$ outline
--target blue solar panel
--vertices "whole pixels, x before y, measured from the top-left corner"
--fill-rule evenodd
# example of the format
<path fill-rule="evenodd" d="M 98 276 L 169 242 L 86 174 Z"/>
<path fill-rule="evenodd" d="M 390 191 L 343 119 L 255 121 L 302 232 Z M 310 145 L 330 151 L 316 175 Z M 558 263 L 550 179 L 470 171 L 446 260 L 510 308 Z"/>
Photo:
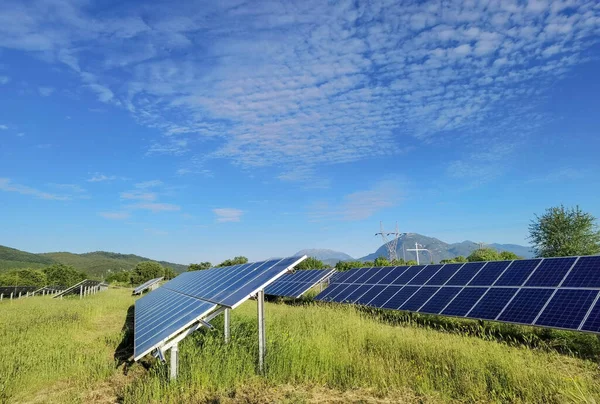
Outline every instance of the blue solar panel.
<path fill-rule="evenodd" d="M 584 257 L 580 257 L 579 259 L 567 277 L 562 285 L 564 287 L 591 287 L 600 288 L 600 256 L 586 256 Z"/>
<path fill-rule="evenodd" d="M 553 287 L 558 286 L 577 258 L 571 257 L 566 258 L 545 258 L 528 280 L 524 286 L 538 286 Z"/>
<path fill-rule="evenodd" d="M 394 284 L 402 284 L 400 285 L 406 284 L 422 270 L 426 266 L 411 266 L 403 273 L 396 279 L 391 283 Z"/>
<path fill-rule="evenodd" d="M 460 286 L 466 285 L 477 273 L 486 263 L 484 262 L 473 262 L 464 264 L 461 268 L 445 285 L 451 286 L 455 285 Z"/>
<path fill-rule="evenodd" d="M 490 288 L 486 293 L 466 316 L 474 318 L 483 319 L 494 320 L 518 290 L 517 288 Z"/>
<path fill-rule="evenodd" d="M 390 273 L 390 269 L 388 267 L 384 267 L 382 268 L 376 268 L 376 270 L 372 276 L 367 279 L 364 283 L 373 285 L 378 283 Z"/>
<path fill-rule="evenodd" d="M 385 308 L 398 309 L 404 304 L 404 302 L 407 300 L 420 288 L 416 286 L 406 286 L 401 289 L 385 303 L 381 306 Z"/>
<path fill-rule="evenodd" d="M 364 275 L 366 271 L 370 269 L 365 267 L 363 268 L 359 268 L 354 270 L 350 273 L 348 277 L 343 280 L 343 283 L 353 283 L 360 277 Z"/>
<path fill-rule="evenodd" d="M 410 280 L 408 284 L 415 285 L 422 285 L 438 272 L 443 265 L 427 265 L 420 273 L 411 280 Z"/>
<path fill-rule="evenodd" d="M 444 265 L 442 269 L 427 282 L 426 281 L 426 285 L 431 285 L 440 286 L 445 284 L 464 264 L 457 263 L 455 264 L 448 264 Z"/>
<path fill-rule="evenodd" d="M 373 307 L 384 307 L 384 304 L 390 300 L 402 287 L 393 285 L 391 286 L 386 286 L 380 293 L 376 295 L 368 302 L 366 304 Z"/>
<path fill-rule="evenodd" d="M 377 272 L 379 268 L 366 268 L 368 269 L 364 269 L 358 277 L 352 280 L 354 281 L 351 282 L 359 284 L 364 283 L 370 278 Z"/>
<path fill-rule="evenodd" d="M 510 266 L 495 283 L 494 286 L 521 286 L 541 261 L 540 259 L 532 259 L 530 260 L 522 260 L 514 261 Z"/>
<path fill-rule="evenodd" d="M 581 328 L 582 331 L 588 331 L 598 333 L 600 333 L 600 300 L 595 303 L 588 317 L 582 325 Z"/>
<path fill-rule="evenodd" d="M 395 267 L 388 272 L 388 274 L 383 277 L 378 283 L 379 284 L 383 284 L 388 285 L 390 284 L 406 271 L 409 267 Z"/>
<path fill-rule="evenodd" d="M 479 272 L 468 284 L 470 286 L 491 286 L 496 280 L 511 263 L 511 261 L 499 261 L 497 262 L 488 262 Z"/>
<path fill-rule="evenodd" d="M 448 305 L 442 312 L 441 314 L 455 316 L 464 316 L 470 311 L 473 306 L 486 291 L 486 288 L 464 288 Z"/>
<path fill-rule="evenodd" d="M 441 287 L 438 291 L 430 300 L 419 309 L 419 312 L 430 313 L 435 314 L 439 314 L 442 309 L 460 292 L 461 288 L 459 287 Z"/>
<path fill-rule="evenodd" d="M 598 290 L 583 290 L 563 289 L 557 291 L 538 319 L 534 324 L 545 326 L 570 329 L 577 329 L 587 313 L 590 306 L 593 302 L 598 294 Z"/>
<path fill-rule="evenodd" d="M 344 301 L 349 303 L 353 303 L 369 290 L 372 286 L 373 285 L 363 285 L 352 289 L 351 293 L 347 294 L 344 300 Z"/>
<path fill-rule="evenodd" d="M 215 304 L 206 302 L 163 288 L 159 288 L 136 301 L 135 310 L 134 357 L 137 360 L 148 353 L 166 339 L 181 329 L 190 325 L 215 308 Z"/>
<path fill-rule="evenodd" d="M 526 324 L 531 324 L 537 316 L 547 301 L 553 293 L 553 289 L 521 289 L 498 318 L 498 320 Z"/>
<path fill-rule="evenodd" d="M 341 302 L 345 301 L 346 297 L 350 295 L 358 285 L 354 284 L 341 284 L 342 287 L 338 288 L 335 293 L 332 293 L 329 297 L 331 301 L 337 302 Z"/>
<path fill-rule="evenodd" d="M 327 279 L 332 274 L 334 270 L 330 269 L 324 270 L 300 270 L 290 273 L 284 275 L 270 285 L 265 288 L 265 294 L 273 296 L 298 297 L 305 293 L 313 287 Z"/>
<path fill-rule="evenodd" d="M 412 295 L 400 308 L 402 310 L 416 311 L 423 305 L 432 297 L 434 293 L 436 293 L 439 288 L 437 287 L 423 287 Z"/>
<path fill-rule="evenodd" d="M 358 299 L 357 299 L 355 303 L 365 305 L 368 303 L 383 291 L 387 286 L 383 285 L 374 285 L 364 294 Z"/>
<path fill-rule="evenodd" d="M 137 294 L 141 293 L 155 284 L 159 282 L 164 278 L 162 277 L 158 277 L 160 278 L 155 278 L 147 281 L 142 284 L 134 289 L 133 294 Z"/>
<path fill-rule="evenodd" d="M 335 284 L 337 285 L 332 285 L 327 288 L 316 296 L 314 300 L 327 301 L 331 301 L 333 297 L 343 289 L 344 289 L 349 285 L 345 284 Z"/>

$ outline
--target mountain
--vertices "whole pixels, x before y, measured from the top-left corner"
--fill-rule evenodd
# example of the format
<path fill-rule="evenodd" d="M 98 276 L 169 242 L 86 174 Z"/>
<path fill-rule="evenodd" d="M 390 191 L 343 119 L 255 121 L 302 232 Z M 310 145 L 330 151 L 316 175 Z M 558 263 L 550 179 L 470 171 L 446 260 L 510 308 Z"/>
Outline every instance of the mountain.
<path fill-rule="evenodd" d="M 408 233 L 400 236 L 398 242 L 396 250 L 399 258 L 404 258 L 407 260 L 416 260 L 415 252 L 407 251 L 403 251 L 403 248 L 408 249 L 414 248 L 416 243 L 429 250 L 432 258 L 434 262 L 438 262 L 444 259 L 450 259 L 459 255 L 468 256 L 480 246 L 476 243 L 471 241 L 465 241 L 458 243 L 449 244 L 435 238 L 429 237 L 414 233 Z M 525 258 L 531 258 L 533 255 L 529 247 L 511 244 L 486 244 L 487 247 L 493 248 L 499 251 L 509 251 Z M 358 259 L 361 261 L 372 261 L 380 256 L 388 257 L 387 246 L 383 245 L 374 253 Z M 420 261 L 428 264 L 430 258 L 428 253 L 424 252 L 420 254 Z"/>
<path fill-rule="evenodd" d="M 339 261 L 351 261 L 355 259 L 349 255 L 345 253 L 332 250 L 328 249 L 305 249 L 296 253 L 295 256 L 299 256 L 306 255 L 310 257 L 313 257 L 329 265 L 333 266 Z"/>
<path fill-rule="evenodd" d="M 22 251 L 8 247 L 0 246 L 0 271 L 18 268 L 42 268 L 57 263 L 74 266 L 76 268 L 85 272 L 91 276 L 96 277 L 106 276 L 109 271 L 117 271 L 125 269 L 132 269 L 137 263 L 145 261 L 155 261 L 148 258 L 130 254 L 123 254 L 100 251 L 80 254 L 76 254 L 67 252 L 59 252 L 35 254 Z M 183 272 L 187 270 L 187 265 L 182 265 L 164 261 L 156 261 L 165 266 L 169 266 L 179 273 Z"/>

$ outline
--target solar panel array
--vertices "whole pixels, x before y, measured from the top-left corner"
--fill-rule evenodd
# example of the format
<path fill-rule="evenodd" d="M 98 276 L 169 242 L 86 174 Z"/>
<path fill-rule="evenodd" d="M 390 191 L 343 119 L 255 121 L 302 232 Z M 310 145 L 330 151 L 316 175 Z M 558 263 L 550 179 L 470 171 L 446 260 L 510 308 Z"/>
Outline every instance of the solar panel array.
<path fill-rule="evenodd" d="M 300 270 L 284 275 L 265 289 L 265 294 L 273 296 L 277 296 L 298 298 L 315 286 L 329 278 L 336 271 L 333 269 L 327 269 L 323 270 Z"/>
<path fill-rule="evenodd" d="M 66 286 L 58 285 L 49 285 L 41 288 L 35 291 L 34 294 L 53 294 L 58 293 L 63 291 L 68 288 Z"/>
<path fill-rule="evenodd" d="M 55 295 L 54 294 L 54 298 L 58 298 L 62 296 L 75 295 L 80 295 L 81 291 L 87 288 L 98 287 L 107 287 L 107 284 L 96 280 L 84 280 L 70 287 Z"/>
<path fill-rule="evenodd" d="M 38 288 L 34 286 L 0 286 L 0 295 L 3 295 L 5 297 L 9 297 L 12 292 L 13 297 L 17 297 L 20 295 L 18 294 L 25 295 L 33 292 Z"/>
<path fill-rule="evenodd" d="M 600 256 L 554 258 L 457 264 L 361 268 L 340 273 L 331 278 L 330 286 L 317 296 L 315 300 L 356 304 L 391 309 L 540 326 L 600 333 Z"/>
<path fill-rule="evenodd" d="M 133 292 L 134 295 L 143 293 L 146 289 L 148 289 L 152 287 L 162 280 L 163 280 L 164 277 L 158 277 L 160 278 L 155 278 L 147 281 L 135 288 Z"/>
<path fill-rule="evenodd" d="M 134 359 L 138 360 L 154 349 L 159 348 L 169 340 L 203 318 L 218 307 L 235 308 L 282 276 L 300 262 L 308 257 L 304 256 L 264 261 L 183 273 L 160 287 L 137 300 L 135 304 L 134 347 Z"/>

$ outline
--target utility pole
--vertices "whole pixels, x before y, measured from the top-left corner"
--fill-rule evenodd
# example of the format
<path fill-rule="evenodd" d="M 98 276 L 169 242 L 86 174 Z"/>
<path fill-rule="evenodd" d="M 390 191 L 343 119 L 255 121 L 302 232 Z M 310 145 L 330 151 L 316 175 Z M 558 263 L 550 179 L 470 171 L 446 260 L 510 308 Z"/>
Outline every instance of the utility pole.
<path fill-rule="evenodd" d="M 419 248 L 420 246 L 416 241 L 415 243 L 415 248 L 413 249 L 407 249 L 407 251 L 415 251 L 416 257 L 417 265 L 420 265 L 419 256 L 419 252 L 422 251 L 428 251 L 428 252 L 430 251 L 424 248 Z M 431 252 L 430 254 L 430 261 L 431 259 Z"/>
<path fill-rule="evenodd" d="M 397 221 L 396 223 L 395 232 L 385 232 L 382 221 L 380 224 L 380 232 L 376 233 L 375 232 L 375 236 L 381 236 L 382 240 L 388 251 L 388 257 L 391 263 L 392 262 L 398 259 L 397 254 L 397 245 L 400 233 L 399 233 Z M 392 240 L 388 240 L 388 236 L 393 236 Z"/>

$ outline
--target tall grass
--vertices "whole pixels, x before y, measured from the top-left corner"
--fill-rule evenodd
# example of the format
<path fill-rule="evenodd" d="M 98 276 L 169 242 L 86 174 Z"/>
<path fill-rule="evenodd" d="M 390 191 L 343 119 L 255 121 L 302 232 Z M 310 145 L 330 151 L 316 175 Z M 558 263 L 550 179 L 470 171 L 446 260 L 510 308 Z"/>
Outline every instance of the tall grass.
<path fill-rule="evenodd" d="M 267 304 L 267 357 L 265 377 L 259 377 L 256 372 L 257 338 L 255 303 L 249 302 L 232 312 L 232 341 L 227 345 L 223 343 L 220 321 L 214 321 L 218 331 L 198 333 L 182 342 L 180 350 L 180 376 L 175 383 L 168 383 L 165 367 L 156 363 L 146 375 L 136 380 L 123 390 L 124 402 L 176 402 L 206 400 L 210 397 L 231 397 L 249 386 L 255 386 L 255 390 L 276 388 L 279 384 L 309 387 L 321 386 L 335 390 L 367 390 L 377 397 L 385 397 L 407 390 L 422 398 L 445 400 L 512 402 L 592 402 L 600 397 L 600 388 L 597 383 L 598 373 L 593 363 L 551 352 L 507 345 L 465 335 L 445 333 L 430 329 L 392 326 L 381 322 L 350 306 L 329 306 L 310 304 L 299 306 Z"/>
<path fill-rule="evenodd" d="M 128 308 L 133 302 L 129 290 L 108 291 L 88 296 L 81 300 L 77 298 L 53 299 L 47 296 L 0 302 L 0 403 L 36 400 L 40 402 L 64 402 L 80 399 L 97 383 L 105 380 L 116 373 L 114 354 L 122 338 L 122 329 Z"/>

